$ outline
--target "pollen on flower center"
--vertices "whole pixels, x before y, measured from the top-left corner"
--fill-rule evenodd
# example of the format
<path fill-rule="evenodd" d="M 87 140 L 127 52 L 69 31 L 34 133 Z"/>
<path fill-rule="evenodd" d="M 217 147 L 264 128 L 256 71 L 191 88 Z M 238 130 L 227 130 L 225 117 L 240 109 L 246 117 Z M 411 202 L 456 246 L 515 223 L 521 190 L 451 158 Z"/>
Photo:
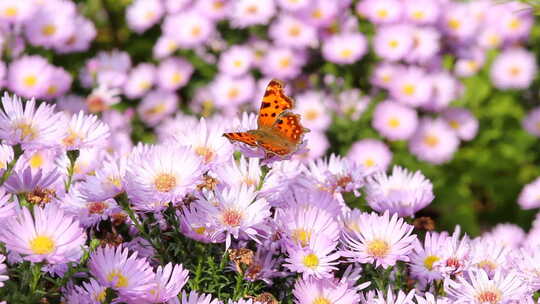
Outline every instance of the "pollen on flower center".
<path fill-rule="evenodd" d="M 246 12 L 250 14 L 256 14 L 258 11 L 258 7 L 254 5 L 253 5 L 246 7 Z"/>
<path fill-rule="evenodd" d="M 44 160 L 41 154 L 40 153 L 36 153 L 30 158 L 29 163 L 30 167 L 34 169 L 40 168 L 43 165 L 44 161 Z"/>
<path fill-rule="evenodd" d="M 384 19 L 388 17 L 388 11 L 385 9 L 379 9 L 376 13 L 379 18 Z"/>
<path fill-rule="evenodd" d="M 156 188 L 159 192 L 168 192 L 174 189 L 177 183 L 176 178 L 176 177 L 170 174 L 166 173 L 159 173 L 154 180 L 154 184 Z"/>
<path fill-rule="evenodd" d="M 498 303 L 501 299 L 501 295 L 500 291 L 496 290 L 491 290 L 493 291 L 484 291 L 477 295 L 477 300 L 481 303 L 489 303 L 494 304 Z"/>
<path fill-rule="evenodd" d="M 509 24 L 510 29 L 515 30 L 520 28 L 521 27 L 521 23 L 519 19 L 515 18 L 513 18 L 511 22 Z"/>
<path fill-rule="evenodd" d="M 319 260 L 317 256 L 315 254 L 311 253 L 310 253 L 303 258 L 303 263 L 305 266 L 313 269 L 319 265 Z"/>
<path fill-rule="evenodd" d="M 231 88 L 230 88 L 227 94 L 227 95 L 229 99 L 233 99 L 237 97 L 238 97 L 239 93 L 239 89 L 235 87 Z"/>
<path fill-rule="evenodd" d="M 455 120 L 451 120 L 449 123 L 450 126 L 454 129 L 459 129 L 460 125 L 458 121 Z"/>
<path fill-rule="evenodd" d="M 412 15 L 413 19 L 417 20 L 421 20 L 424 19 L 425 15 L 423 11 L 416 11 L 412 13 Z"/>
<path fill-rule="evenodd" d="M 369 167 L 371 167 L 375 165 L 377 163 L 371 158 L 366 158 L 363 163 L 364 163 L 364 166 Z"/>
<path fill-rule="evenodd" d="M 341 57 L 345 58 L 349 58 L 352 54 L 353 53 L 351 49 L 343 49 L 340 54 L 341 56 Z"/>
<path fill-rule="evenodd" d="M 315 19 L 321 19 L 323 17 L 323 13 L 321 9 L 316 9 L 312 12 L 311 16 Z"/>
<path fill-rule="evenodd" d="M 515 77 L 519 75 L 520 73 L 521 75 L 521 69 L 518 67 L 514 67 L 516 66 L 509 68 L 509 73 L 510 75 Z"/>
<path fill-rule="evenodd" d="M 403 86 L 402 91 L 405 95 L 410 96 L 412 96 L 416 91 L 416 89 L 414 85 L 412 84 L 407 84 Z"/>
<path fill-rule="evenodd" d="M 45 36 L 51 36 L 55 34 L 57 29 L 56 28 L 53 24 L 49 24 L 42 27 L 42 34 Z"/>
<path fill-rule="evenodd" d="M 175 84 L 177 84 L 181 82 L 183 78 L 181 73 L 176 72 L 172 74 L 171 78 L 171 82 Z"/>
<path fill-rule="evenodd" d="M 148 115 L 156 115 L 162 113 L 166 110 L 166 106 L 165 105 L 161 103 L 162 104 L 157 104 L 157 105 L 151 108 L 144 112 Z"/>
<path fill-rule="evenodd" d="M 37 132 L 32 126 L 32 125 L 25 122 L 20 122 L 15 125 L 15 127 L 21 131 L 21 138 L 35 139 L 37 136 Z"/>
<path fill-rule="evenodd" d="M 34 75 L 29 75 L 23 78 L 23 84 L 27 87 L 34 87 L 37 83 L 38 80 L 36 76 Z"/>
<path fill-rule="evenodd" d="M 460 24 L 459 20 L 453 19 L 451 19 L 448 21 L 448 25 L 451 29 L 456 30 L 460 28 L 461 26 L 461 22 Z"/>
<path fill-rule="evenodd" d="M 387 242 L 383 240 L 376 239 L 368 243 L 367 250 L 369 254 L 375 257 L 379 257 L 380 258 L 386 256 L 388 253 L 390 248 Z"/>
<path fill-rule="evenodd" d="M 282 68 L 286 68 L 290 66 L 291 65 L 291 61 L 290 58 L 282 58 L 279 62 L 279 66 Z"/>
<path fill-rule="evenodd" d="M 295 229 L 292 233 L 292 238 L 297 241 L 303 246 L 307 246 L 308 243 L 311 237 L 311 231 L 308 231 L 302 228 L 297 228 L 299 229 Z"/>
<path fill-rule="evenodd" d="M 215 153 L 212 149 L 204 146 L 200 146 L 195 149 L 196 154 L 197 154 L 202 157 L 203 157 L 205 163 L 209 163 L 210 162 L 214 159 Z"/>
<path fill-rule="evenodd" d="M 440 258 L 438 256 L 430 255 L 431 256 L 427 256 L 424 260 L 424 265 L 426 269 L 431 270 L 433 269 L 433 264 L 439 260 Z"/>
<path fill-rule="evenodd" d="M 457 258 L 453 257 L 448 259 L 447 258 L 446 265 L 447 266 L 455 268 L 459 268 L 461 266 L 461 262 Z"/>
<path fill-rule="evenodd" d="M 314 304 L 331 304 L 332 302 L 326 298 L 322 296 L 317 298 L 311 303 Z"/>
<path fill-rule="evenodd" d="M 103 291 L 93 294 L 93 299 L 99 302 L 99 303 L 103 303 L 105 301 L 106 297 L 106 292 L 104 289 Z"/>
<path fill-rule="evenodd" d="M 398 47 L 399 43 L 397 40 L 392 40 L 389 42 L 389 46 L 392 48 L 394 48 Z"/>
<path fill-rule="evenodd" d="M 80 136 L 76 133 L 72 131 L 70 131 L 68 136 L 66 137 L 62 140 L 65 146 L 70 147 L 75 145 L 78 138 L 79 140 Z"/>
<path fill-rule="evenodd" d="M 30 243 L 30 248 L 34 254 L 47 254 L 51 253 L 54 249 L 55 248 L 55 244 L 53 240 L 50 237 L 42 235 L 38 235 L 38 236 L 31 240 Z"/>
<path fill-rule="evenodd" d="M 103 214 L 103 213 L 107 206 L 107 204 L 103 202 L 90 202 L 88 205 L 88 210 L 90 214 Z"/>
<path fill-rule="evenodd" d="M 424 137 L 424 142 L 427 146 L 432 147 L 436 147 L 439 143 L 439 138 L 433 135 L 428 135 Z"/>
<path fill-rule="evenodd" d="M 393 117 L 388 120 L 388 125 L 392 128 L 396 128 L 400 126 L 400 122 L 398 118 Z"/>
<path fill-rule="evenodd" d="M 16 7 L 6 7 L 4 11 L 4 16 L 9 17 L 14 17 L 18 15 L 18 11 Z"/>
<path fill-rule="evenodd" d="M 301 29 L 297 26 L 292 26 L 289 30 L 289 35 L 293 37 L 298 37 L 301 33 Z"/>
<path fill-rule="evenodd" d="M 308 120 L 314 120 L 318 118 L 320 114 L 319 111 L 318 111 L 314 109 L 308 109 L 305 114 L 305 118 Z"/>
<path fill-rule="evenodd" d="M 107 280 L 110 282 L 115 282 L 115 283 L 114 287 L 117 288 L 127 287 L 128 285 L 128 279 L 118 270 L 112 270 L 107 276 Z"/>
<path fill-rule="evenodd" d="M 243 217 L 241 213 L 236 210 L 230 209 L 223 212 L 222 219 L 223 223 L 228 226 L 235 227 L 239 226 Z"/>
<path fill-rule="evenodd" d="M 193 26 L 191 30 L 191 35 L 194 37 L 196 37 L 200 35 L 201 33 L 201 27 L 199 26 Z"/>
<path fill-rule="evenodd" d="M 477 264 L 478 266 L 479 267 L 489 271 L 493 271 L 497 268 L 497 264 L 492 261 L 488 260 L 484 260 L 482 261 L 481 261 Z"/>

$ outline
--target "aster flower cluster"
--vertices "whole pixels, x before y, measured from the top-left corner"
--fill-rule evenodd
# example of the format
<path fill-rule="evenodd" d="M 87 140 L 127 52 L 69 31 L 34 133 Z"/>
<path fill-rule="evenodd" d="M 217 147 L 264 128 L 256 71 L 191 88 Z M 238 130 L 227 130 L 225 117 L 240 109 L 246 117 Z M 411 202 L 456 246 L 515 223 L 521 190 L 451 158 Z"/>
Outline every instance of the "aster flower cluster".
<path fill-rule="evenodd" d="M 264 167 L 259 158 L 234 157 L 235 147 L 220 134 L 226 129 L 220 118 L 185 122 L 197 135 L 187 132 L 164 137 L 155 144 L 138 144 L 121 153 L 107 149 L 113 122 L 107 123 L 91 114 L 57 112 L 54 106 L 5 94 L 2 100 L 1 126 L 5 161 L 0 192 L 0 295 L 15 303 L 21 299 L 14 286 L 28 284 L 29 288 L 53 288 L 50 294 L 30 293 L 30 301 L 60 298 L 66 303 L 229 303 L 274 303 L 278 301 L 307 303 L 534 303 L 532 295 L 540 288 L 537 220 L 528 234 L 513 224 L 500 225 L 476 238 L 463 235 L 459 225 L 452 234 L 432 231 L 432 220 L 413 217 L 434 200 L 433 184 L 421 173 L 395 166 L 390 173 L 358 163 L 355 159 L 333 155 L 306 162 L 300 154 Z M 36 274 L 31 278 L 20 277 L 26 270 Z"/>

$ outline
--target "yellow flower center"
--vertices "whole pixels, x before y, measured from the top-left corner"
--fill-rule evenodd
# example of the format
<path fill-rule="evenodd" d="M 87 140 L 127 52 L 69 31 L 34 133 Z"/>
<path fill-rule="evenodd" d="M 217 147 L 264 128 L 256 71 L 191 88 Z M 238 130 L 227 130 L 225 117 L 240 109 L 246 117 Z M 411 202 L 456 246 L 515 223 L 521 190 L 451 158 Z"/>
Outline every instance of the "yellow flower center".
<path fill-rule="evenodd" d="M 323 296 L 320 296 L 313 300 L 312 304 L 332 304 L 332 302 L 328 299 Z"/>
<path fill-rule="evenodd" d="M 388 120 L 388 126 L 392 128 L 396 128 L 400 126 L 400 122 L 398 118 L 393 117 Z"/>
<path fill-rule="evenodd" d="M 202 227 L 199 227 L 193 228 L 193 231 L 198 234 L 201 235 L 206 231 L 206 228 L 201 226 Z"/>
<path fill-rule="evenodd" d="M 171 82 L 174 84 L 179 84 L 183 79 L 183 75 L 178 72 L 176 72 L 172 74 L 171 78 Z"/>
<path fill-rule="evenodd" d="M 303 262 L 305 266 L 312 269 L 316 268 L 319 264 L 319 260 L 317 256 L 315 254 L 311 253 L 310 253 L 303 258 Z"/>
<path fill-rule="evenodd" d="M 258 181 L 247 176 L 243 178 L 242 183 L 247 186 L 256 186 L 258 183 Z"/>
<path fill-rule="evenodd" d="M 453 30 L 458 30 L 461 26 L 461 22 L 458 20 L 453 18 L 448 21 L 448 26 Z"/>
<path fill-rule="evenodd" d="M 55 34 L 57 29 L 56 28 L 53 24 L 49 24 L 42 27 L 42 34 L 45 36 L 49 37 Z"/>
<path fill-rule="evenodd" d="M 227 95 L 229 99 L 233 99 L 238 97 L 240 92 L 238 88 L 234 87 L 232 88 L 230 88 L 227 94 Z"/>
<path fill-rule="evenodd" d="M 307 246 L 311 237 L 311 231 L 306 230 L 302 228 L 297 228 L 299 229 L 295 229 L 292 233 L 292 238 L 298 242 L 303 246 Z"/>
<path fill-rule="evenodd" d="M 403 86 L 402 91 L 405 95 L 410 96 L 414 95 L 416 91 L 416 87 L 412 84 L 407 84 Z"/>
<path fill-rule="evenodd" d="M 290 66 L 291 64 L 291 59 L 287 57 L 283 58 L 279 61 L 279 66 L 282 68 L 286 68 Z"/>
<path fill-rule="evenodd" d="M 376 14 L 378 18 L 383 19 L 387 18 L 389 14 L 387 10 L 385 9 L 380 9 L 376 11 Z"/>
<path fill-rule="evenodd" d="M 58 91 L 58 87 L 55 85 L 54 84 L 50 85 L 47 89 L 47 94 L 52 95 L 56 94 Z"/>
<path fill-rule="evenodd" d="M 243 67 L 242 66 L 242 61 L 240 60 L 235 60 L 233 63 L 233 65 L 237 68 Z"/>
<path fill-rule="evenodd" d="M 432 148 L 437 146 L 439 143 L 439 138 L 433 135 L 428 135 L 424 137 L 424 142 L 427 146 L 432 147 Z"/>
<path fill-rule="evenodd" d="M 340 53 L 341 57 L 344 58 L 350 58 L 352 56 L 353 52 L 351 49 L 343 49 Z"/>
<path fill-rule="evenodd" d="M 108 182 L 118 188 L 121 187 L 121 182 L 120 178 L 119 178 L 115 176 L 109 176 L 107 179 Z"/>
<path fill-rule="evenodd" d="M 393 40 L 389 41 L 389 46 L 392 48 L 397 48 L 399 46 L 399 42 L 396 40 Z"/>
<path fill-rule="evenodd" d="M 40 255 L 52 253 L 55 248 L 55 243 L 50 237 L 42 235 L 39 235 L 30 241 L 30 248 L 34 254 L 38 254 Z"/>
<path fill-rule="evenodd" d="M 147 81 L 141 81 L 138 86 L 139 86 L 140 89 L 145 90 L 150 88 L 151 87 L 151 83 Z"/>
<path fill-rule="evenodd" d="M 107 276 L 107 281 L 111 282 L 115 281 L 116 282 L 114 286 L 116 288 L 120 288 L 127 287 L 128 285 L 128 278 L 123 275 L 119 270 L 112 270 Z"/>
<path fill-rule="evenodd" d="M 295 25 L 291 27 L 288 32 L 290 36 L 295 37 L 297 37 L 301 34 L 301 30 L 299 26 Z"/>
<path fill-rule="evenodd" d="M 18 9 L 15 7 L 8 7 L 4 9 L 4 13 L 3 11 L 5 17 L 14 17 L 18 15 Z"/>
<path fill-rule="evenodd" d="M 519 29 L 520 28 L 522 24 L 520 20 L 516 18 L 514 18 L 510 21 L 509 25 L 510 29 L 515 30 Z"/>
<path fill-rule="evenodd" d="M 490 45 L 494 47 L 499 45 L 501 41 L 500 37 L 498 35 L 494 34 L 493 34 L 489 36 L 488 40 Z"/>
<path fill-rule="evenodd" d="M 63 139 L 63 142 L 66 147 L 70 147 L 75 145 L 76 141 L 81 138 L 77 133 L 72 130 L 70 130 L 69 133 L 69 135 Z"/>
<path fill-rule="evenodd" d="M 363 163 L 364 163 L 365 168 L 366 167 L 371 167 L 375 165 L 376 165 L 376 163 L 374 159 L 372 158 L 366 158 Z"/>
<path fill-rule="evenodd" d="M 228 209 L 223 212 L 222 217 L 222 222 L 226 225 L 233 227 L 236 227 L 240 225 L 242 219 L 242 215 L 239 211 L 232 209 Z"/>
<path fill-rule="evenodd" d="M 488 291 L 483 291 L 479 293 L 476 297 L 479 303 L 489 303 L 494 304 L 498 303 L 501 299 L 501 292 L 497 290 L 486 290 Z"/>
<path fill-rule="evenodd" d="M 433 264 L 439 260 L 440 258 L 436 256 L 432 255 L 428 256 L 424 259 L 424 267 L 429 270 L 432 270 L 433 268 Z"/>
<path fill-rule="evenodd" d="M 201 27 L 199 26 L 193 26 L 191 30 L 191 35 L 194 37 L 198 37 L 201 33 Z"/>
<path fill-rule="evenodd" d="M 313 10 L 311 14 L 312 18 L 316 19 L 320 19 L 324 16 L 322 10 L 317 8 L 318 9 Z"/>
<path fill-rule="evenodd" d="M 509 73 L 510 75 L 515 77 L 519 75 L 520 73 L 521 75 L 521 69 L 518 67 L 514 67 L 516 66 L 509 68 Z"/>
<path fill-rule="evenodd" d="M 29 160 L 29 164 L 31 168 L 36 169 L 42 167 L 44 160 L 43 156 L 39 153 L 35 153 Z"/>
<path fill-rule="evenodd" d="M 249 14 L 256 14 L 258 11 L 258 7 L 254 5 L 253 5 L 246 7 L 246 12 Z"/>
<path fill-rule="evenodd" d="M 449 120 L 449 124 L 453 129 L 457 129 L 456 130 L 460 128 L 460 126 L 459 122 L 455 120 L 451 120 L 450 122 Z"/>
<path fill-rule="evenodd" d="M 416 20 L 421 20 L 425 18 L 425 13 L 423 11 L 417 10 L 412 13 L 412 18 Z"/>
<path fill-rule="evenodd" d="M 154 184 L 156 189 L 160 192 L 169 192 L 174 189 L 177 183 L 176 178 L 176 177 L 171 174 L 167 173 L 159 173 L 154 180 Z"/>
<path fill-rule="evenodd" d="M 368 252 L 371 256 L 379 258 L 385 257 L 388 253 L 390 248 L 387 242 L 383 240 L 377 239 L 376 239 L 368 243 L 367 250 Z"/>
<path fill-rule="evenodd" d="M 103 303 L 105 301 L 106 297 L 106 292 L 104 289 L 103 291 L 97 292 L 92 295 L 92 296 L 94 300 L 100 302 L 98 303 Z"/>
<path fill-rule="evenodd" d="M 486 270 L 493 271 L 497 268 L 497 264 L 492 261 L 488 260 L 482 260 L 484 261 L 480 261 L 477 265 L 479 265 L 477 266 Z"/>
<path fill-rule="evenodd" d="M 161 103 L 151 108 L 146 111 L 145 110 L 145 114 L 150 115 L 148 116 L 157 115 L 163 113 L 166 109 L 166 108 L 165 104 Z"/>
<path fill-rule="evenodd" d="M 26 138 L 31 139 L 35 139 L 37 136 L 37 132 L 33 127 L 32 125 L 24 122 L 21 122 L 17 124 L 14 126 L 22 132 L 21 137 L 22 139 Z"/>
<path fill-rule="evenodd" d="M 29 75 L 23 78 L 23 83 L 26 87 L 30 87 L 31 88 L 35 86 L 37 84 L 38 80 L 36 76 L 34 75 Z"/>
<path fill-rule="evenodd" d="M 155 18 L 156 14 L 154 11 L 148 11 L 145 15 L 146 20 L 151 20 Z"/>
<path fill-rule="evenodd" d="M 318 118 L 320 114 L 319 111 L 318 111 L 314 109 L 308 109 L 305 114 L 306 120 L 314 120 Z"/>

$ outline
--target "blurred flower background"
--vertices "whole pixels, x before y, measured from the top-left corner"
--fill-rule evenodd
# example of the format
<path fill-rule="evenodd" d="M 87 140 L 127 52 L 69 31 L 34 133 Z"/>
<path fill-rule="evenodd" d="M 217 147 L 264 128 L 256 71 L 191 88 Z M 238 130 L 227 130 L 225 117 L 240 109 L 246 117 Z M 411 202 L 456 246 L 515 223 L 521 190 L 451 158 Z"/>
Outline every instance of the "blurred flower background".
<path fill-rule="evenodd" d="M 479 264 L 480 251 L 491 252 L 487 239 L 495 237 L 511 244 L 492 260 L 510 269 L 506 250 L 539 245 L 533 239 L 539 231 L 537 210 L 540 206 L 540 82 L 537 76 L 540 45 L 539 3 L 534 1 L 378 0 L 0 0 L 0 85 L 5 90 L 0 117 L 0 157 L 2 177 L 0 208 L 0 228 L 0 288 L 3 280 L 3 253 L 11 264 L 27 260 L 51 274 L 75 276 L 69 263 L 84 260 L 92 279 L 60 288 L 67 303 L 95 303 L 79 300 L 91 294 L 100 303 L 111 297 L 107 290 L 114 289 L 121 302 L 152 303 L 171 301 L 185 285 L 196 291 L 203 283 L 188 280 L 182 261 L 154 241 L 159 231 L 175 231 L 199 243 L 222 243 L 235 250 L 251 241 L 261 245 L 251 258 L 259 261 L 259 269 L 247 281 L 286 282 L 287 274 L 302 273 L 292 292 L 296 303 L 393 303 L 394 297 L 429 304 L 438 287 L 431 283 L 444 277 L 448 299 L 479 299 L 491 303 L 505 303 L 538 289 L 540 279 L 531 274 L 540 254 L 531 252 L 522 258 L 521 271 L 528 274 L 527 287 L 519 286 L 513 274 L 503 277 L 490 266 L 468 271 L 470 265 L 438 264 L 456 258 Z M 282 80 L 306 129 L 305 143 L 291 158 L 263 167 L 257 152 L 223 138 L 222 133 L 256 128 L 256 115 L 270 79 Z M 411 264 L 411 274 L 428 293 L 422 295 L 392 291 L 376 283 L 377 291 L 355 293 L 368 286 L 353 286 L 362 272 L 352 266 L 328 286 L 320 280 L 331 276 L 343 259 L 356 265 L 365 263 L 385 269 L 402 260 Z M 467 294 L 463 286 L 485 280 L 501 288 L 497 298 Z M 182 303 L 214 303 L 210 296 L 184 292 Z M 455 232 L 451 235 L 427 232 L 421 245 L 410 232 L 415 228 Z M 96 238 L 121 247 L 96 249 L 87 240 Z M 472 242 L 460 232 L 476 238 L 476 251 L 462 252 Z M 141 257 L 160 257 L 157 269 Z M 128 224 L 127 231 L 116 232 L 117 223 Z M 237 261 L 235 272 L 250 272 Z M 285 244 L 271 245 L 277 234 Z M 77 249 L 92 246 L 92 255 Z M 118 268 L 103 267 L 110 259 Z M 123 242 L 116 237 L 122 234 L 131 236 Z M 372 226 L 388 231 L 379 235 Z M 466 270 L 466 276 L 453 276 Z"/>

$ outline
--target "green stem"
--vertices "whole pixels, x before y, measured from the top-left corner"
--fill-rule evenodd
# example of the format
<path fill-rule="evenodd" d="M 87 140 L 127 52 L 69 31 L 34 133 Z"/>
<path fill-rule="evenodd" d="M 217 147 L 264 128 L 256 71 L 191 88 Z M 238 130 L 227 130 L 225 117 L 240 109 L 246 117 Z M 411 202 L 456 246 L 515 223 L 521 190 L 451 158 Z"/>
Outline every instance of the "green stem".
<path fill-rule="evenodd" d="M 21 145 L 17 145 L 13 147 L 14 151 L 14 157 L 12 161 L 8 163 L 4 172 L 0 180 L 0 186 L 4 184 L 4 183 L 11 175 L 13 171 L 14 166 L 19 158 L 21 156 L 23 152 L 20 146 Z"/>
<path fill-rule="evenodd" d="M 32 275 L 30 285 L 30 287 L 32 294 L 35 294 L 38 285 L 41 277 L 41 263 L 34 263 L 31 267 L 31 271 Z"/>
<path fill-rule="evenodd" d="M 66 192 L 68 192 L 72 183 L 75 165 L 77 159 L 79 155 L 79 150 L 72 150 L 67 152 L 68 157 L 70 162 L 68 169 L 68 179 L 65 184 Z"/>

